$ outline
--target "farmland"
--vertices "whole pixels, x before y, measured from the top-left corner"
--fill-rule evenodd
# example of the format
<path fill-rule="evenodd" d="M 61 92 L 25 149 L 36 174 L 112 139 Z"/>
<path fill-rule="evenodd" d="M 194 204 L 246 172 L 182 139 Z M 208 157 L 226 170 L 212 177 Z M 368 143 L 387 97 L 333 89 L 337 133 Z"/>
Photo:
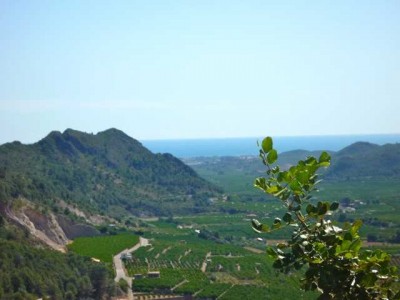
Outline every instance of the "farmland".
<path fill-rule="evenodd" d="M 274 245 L 277 240 L 288 239 L 289 231 L 284 229 L 272 233 L 260 235 L 252 231 L 250 224 L 251 217 L 270 224 L 275 217 L 283 214 L 280 204 L 252 187 L 250 180 L 250 174 L 238 172 L 225 172 L 198 168 L 198 172 L 210 181 L 223 186 L 227 194 L 226 200 L 210 203 L 220 212 L 200 215 L 182 216 L 154 221 L 147 221 L 148 227 L 145 231 L 145 236 L 151 239 L 152 247 L 143 248 L 134 253 L 133 259 L 126 264 L 131 276 L 142 274 L 134 281 L 133 289 L 138 292 L 153 293 L 157 292 L 194 295 L 195 298 L 222 299 L 273 299 L 277 298 L 290 299 L 316 299 L 316 294 L 300 292 L 299 285 L 300 271 L 285 276 L 276 274 L 269 259 L 265 254 L 266 245 Z M 327 180 L 322 183 L 319 190 L 310 201 L 337 201 L 341 204 L 339 211 L 330 217 L 339 224 L 360 219 L 364 222 L 361 232 L 365 247 L 384 249 L 393 255 L 393 262 L 398 265 L 399 245 L 392 242 L 400 234 L 400 221 L 396 213 L 399 208 L 399 181 L 395 178 L 366 178 L 362 180 Z M 148 271 L 160 271 L 161 278 L 145 278 Z M 246 249 L 260 250 L 261 254 L 252 252 Z"/>
<path fill-rule="evenodd" d="M 167 218 L 144 218 L 131 222 L 137 225 L 130 228 L 150 239 L 151 246 L 140 248 L 133 253 L 132 259 L 125 260 L 125 266 L 130 276 L 134 278 L 133 291 L 143 296 L 158 294 L 191 295 L 196 299 L 316 299 L 316 293 L 305 293 L 300 290 L 300 281 L 302 270 L 283 275 L 276 273 L 272 266 L 272 262 L 265 254 L 266 245 L 271 246 L 289 237 L 289 229 L 284 229 L 266 234 L 257 234 L 251 228 L 250 222 L 253 217 L 265 223 L 272 223 L 275 217 L 284 215 L 280 203 L 263 194 L 252 186 L 252 181 L 257 175 L 235 171 L 223 173 L 217 170 L 197 170 L 205 178 L 224 187 L 226 194 L 224 199 L 210 202 L 213 213 L 179 216 L 171 216 Z M 398 264 L 399 244 L 390 243 L 396 236 L 400 237 L 400 221 L 396 213 L 399 208 L 399 181 L 394 178 L 368 178 L 361 180 L 344 181 L 336 180 L 326 180 L 320 186 L 320 190 L 311 201 L 340 201 L 340 209 L 330 218 L 340 224 L 358 219 L 365 221 L 361 233 L 367 247 L 385 249 L 394 256 L 393 262 Z M 121 242 L 106 242 L 107 239 L 120 238 L 129 240 L 129 233 L 90 239 L 77 239 L 69 248 L 79 253 L 106 261 L 110 261 L 112 253 L 116 253 L 125 248 L 132 246 L 134 242 L 110 251 L 109 244 L 117 244 Z M 155 271 L 160 272 L 160 278 L 149 278 L 148 273 Z"/>
<path fill-rule="evenodd" d="M 69 250 L 84 256 L 92 257 L 100 260 L 103 262 L 112 263 L 112 256 L 127 248 L 131 247 L 138 243 L 139 239 L 138 237 L 130 233 L 120 233 L 122 234 L 93 237 L 81 237 L 74 240 L 73 243 L 68 246 Z"/>
<path fill-rule="evenodd" d="M 400 220 L 397 213 L 400 208 L 400 181 L 398 177 L 369 177 L 348 179 L 326 178 L 322 175 L 323 182 L 319 186 L 319 192 L 314 194 L 313 201 L 336 201 L 344 204 L 339 212 L 332 218 L 341 223 L 358 219 L 362 219 L 364 223 L 361 233 L 366 240 L 367 236 L 374 241 L 387 242 L 393 241 L 400 231 Z M 234 215 L 241 213 L 256 214 L 259 219 L 280 216 L 283 212 L 279 203 L 275 200 L 270 198 L 258 190 L 254 188 L 253 183 L 256 177 L 265 176 L 265 171 L 261 162 L 258 157 L 228 157 L 224 158 L 196 158 L 185 160 L 203 177 L 217 185 L 221 186 L 228 195 L 228 201 L 214 204 L 219 207 L 219 211 Z M 283 163 L 288 165 L 302 157 L 287 157 L 289 153 L 282 155 Z M 282 238 L 282 233 L 278 233 L 269 238 Z"/>
<path fill-rule="evenodd" d="M 161 218 L 142 219 L 140 230 L 146 238 L 150 240 L 151 246 L 140 248 L 133 253 L 132 259 L 126 260 L 125 265 L 129 275 L 135 278 L 133 282 L 133 291 L 143 296 L 158 294 L 191 295 L 196 299 L 273 299 L 277 298 L 290 299 L 316 299 L 316 293 L 305 293 L 300 290 L 300 279 L 302 270 L 287 275 L 277 274 L 265 253 L 266 245 L 275 245 L 276 240 L 286 239 L 289 231 L 283 230 L 268 234 L 257 234 L 251 228 L 250 219 L 254 217 L 266 223 L 270 222 L 282 213 L 278 203 L 260 194 L 260 198 L 243 199 L 247 196 L 233 194 L 226 201 L 213 203 L 221 213 Z M 395 233 L 398 227 L 398 219 L 394 217 L 396 205 L 396 189 L 388 182 L 375 182 L 376 191 L 369 186 L 372 181 L 367 183 L 360 182 L 353 184 L 346 182 L 324 182 L 323 187 L 317 197 L 323 199 L 330 197 L 340 200 L 340 195 L 357 200 L 353 206 L 354 210 L 337 213 L 331 217 L 337 220 L 343 215 L 349 220 L 371 215 L 372 211 L 377 211 L 373 218 L 383 221 L 386 212 L 388 220 L 392 220 L 390 226 L 377 226 L 367 222 L 363 227 L 363 238 L 367 240 L 367 234 L 375 233 L 380 237 L 389 237 Z M 99 258 L 107 262 L 111 259 L 111 254 L 131 246 L 137 242 L 137 238 L 126 233 L 118 235 L 83 239 L 77 239 L 69 248 L 83 255 Z M 387 249 L 394 257 L 394 263 L 398 262 L 399 246 L 395 244 L 387 244 L 377 243 L 368 246 Z M 148 278 L 147 273 L 154 271 L 160 271 L 160 278 Z M 114 245 L 121 244 L 117 249 L 110 250 L 110 244 Z M 379 189 L 383 190 L 380 195 Z"/>
<path fill-rule="evenodd" d="M 314 299 L 316 294 L 299 292 L 299 273 L 277 276 L 272 267 L 272 262 L 265 256 L 264 252 L 257 254 L 245 249 L 241 246 L 214 240 L 209 240 L 207 236 L 202 235 L 202 228 L 198 234 L 198 224 L 185 227 L 163 221 L 152 222 L 151 231 L 145 233 L 146 238 L 150 238 L 151 246 L 140 248 L 133 253 L 133 258 L 125 262 L 129 275 L 138 278 L 133 281 L 133 292 L 148 293 L 168 293 L 192 295 L 196 298 L 221 299 L 260 299 L 280 297 L 288 299 L 300 296 L 303 299 Z M 146 274 L 152 271 L 160 271 L 160 278 L 146 278 Z"/>

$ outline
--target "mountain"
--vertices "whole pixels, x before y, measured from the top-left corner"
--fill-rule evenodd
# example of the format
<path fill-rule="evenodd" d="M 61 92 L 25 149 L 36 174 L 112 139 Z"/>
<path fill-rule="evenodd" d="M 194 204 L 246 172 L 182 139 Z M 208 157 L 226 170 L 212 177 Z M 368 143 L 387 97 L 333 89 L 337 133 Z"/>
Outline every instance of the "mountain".
<path fill-rule="evenodd" d="M 326 178 L 340 178 L 344 179 L 355 178 L 378 177 L 400 177 L 400 144 L 386 144 L 381 146 L 365 142 L 357 142 L 339 151 L 332 156 L 332 164 L 326 174 Z"/>
<path fill-rule="evenodd" d="M 348 146 L 337 152 L 328 151 L 331 156 L 331 165 L 326 171 L 323 176 L 327 179 L 353 179 L 387 177 L 400 178 L 400 143 L 392 144 L 379 145 L 366 142 L 357 142 Z M 294 163 L 311 155 L 317 157 L 320 155 L 321 151 L 312 151 L 296 150 L 279 154 L 279 163 L 283 165 L 289 165 Z"/>
<path fill-rule="evenodd" d="M 337 152 L 329 151 L 331 158 L 331 166 L 325 170 L 321 170 L 321 174 L 324 179 L 331 180 L 366 179 L 367 178 L 400 178 L 400 144 L 387 144 L 382 146 L 365 142 L 357 142 Z M 244 189 L 253 189 L 252 184 L 255 178 L 264 175 L 266 170 L 259 157 L 255 156 L 242 156 L 240 157 L 206 157 L 188 158 L 184 159 L 185 163 L 191 166 L 200 174 L 211 181 L 224 187 L 227 192 L 239 192 Z M 322 151 L 293 150 L 279 154 L 278 164 L 284 169 L 286 169 L 309 156 L 319 157 Z M 234 186 L 232 182 L 233 175 L 243 180 L 236 180 Z"/>
<path fill-rule="evenodd" d="M 141 143 L 117 129 L 110 129 L 94 135 L 70 129 L 62 133 L 55 131 L 36 143 L 27 145 L 16 142 L 0 145 L 0 202 L 4 203 L 13 199 L 23 198 L 56 211 L 63 209 L 72 210 L 74 207 L 85 212 L 93 212 L 114 217 L 126 215 L 146 216 L 159 215 L 167 215 L 175 213 L 199 212 L 207 209 L 209 198 L 220 195 L 220 190 L 197 175 L 195 171 L 170 154 L 154 154 L 141 145 Z"/>

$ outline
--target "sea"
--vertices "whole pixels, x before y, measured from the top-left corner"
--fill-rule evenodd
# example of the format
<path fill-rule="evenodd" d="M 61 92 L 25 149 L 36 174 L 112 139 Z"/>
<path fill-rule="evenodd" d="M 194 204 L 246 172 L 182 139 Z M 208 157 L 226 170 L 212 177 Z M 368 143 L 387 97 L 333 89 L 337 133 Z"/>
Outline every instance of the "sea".
<path fill-rule="evenodd" d="M 262 141 L 263 137 L 244 137 L 242 138 L 224 138 L 200 139 L 144 140 L 140 141 L 144 146 L 154 153 L 169 153 L 179 158 L 200 157 L 229 156 L 244 156 L 259 155 L 257 143 Z M 307 150 L 311 151 L 318 150 L 338 151 L 356 142 L 367 142 L 380 145 L 391 143 L 400 143 L 400 134 L 377 134 L 373 135 L 343 135 L 311 136 L 299 136 L 273 137 L 274 147 L 279 153 L 294 150 Z"/>

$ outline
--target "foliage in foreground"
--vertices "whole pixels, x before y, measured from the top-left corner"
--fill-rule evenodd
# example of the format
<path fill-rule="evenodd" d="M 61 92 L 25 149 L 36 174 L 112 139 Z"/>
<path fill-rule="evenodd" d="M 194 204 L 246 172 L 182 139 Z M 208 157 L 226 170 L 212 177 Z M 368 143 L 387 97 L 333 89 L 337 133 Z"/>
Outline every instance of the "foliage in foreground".
<path fill-rule="evenodd" d="M 282 219 L 276 217 L 271 227 L 256 220 L 252 221 L 253 228 L 258 232 L 270 232 L 288 226 L 292 226 L 293 230 L 291 239 L 285 243 L 278 243 L 275 248 L 268 248 L 267 252 L 275 261 L 273 266 L 284 273 L 306 266 L 305 276 L 302 280 L 302 289 L 307 290 L 318 290 L 321 294 L 319 299 L 400 299 L 400 291 L 396 295 L 390 288 L 391 284 L 397 280 L 397 269 L 390 265 L 390 255 L 380 250 L 361 250 L 362 243 L 359 234 L 359 230 L 362 225 L 361 221 L 356 221 L 352 224 L 346 224 L 343 228 L 333 225 L 327 217 L 339 207 L 339 203 L 319 202 L 315 204 L 310 193 L 316 191 L 316 187 L 319 182 L 317 172 L 322 167 L 328 167 L 330 163 L 330 155 L 324 151 L 318 159 L 310 157 L 285 170 L 273 165 L 278 159 L 277 151 L 273 147 L 272 138 L 268 137 L 261 142 L 260 156 L 267 169 L 267 176 L 256 179 L 255 186 L 270 195 L 280 200 L 286 211 Z"/>

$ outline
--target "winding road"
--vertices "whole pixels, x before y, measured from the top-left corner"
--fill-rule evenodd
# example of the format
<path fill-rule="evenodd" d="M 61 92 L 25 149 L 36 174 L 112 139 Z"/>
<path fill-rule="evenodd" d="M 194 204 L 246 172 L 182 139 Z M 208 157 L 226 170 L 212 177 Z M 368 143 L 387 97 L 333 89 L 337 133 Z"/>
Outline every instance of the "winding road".
<path fill-rule="evenodd" d="M 138 243 L 130 249 L 126 249 L 122 251 L 113 257 L 113 262 L 116 276 L 115 277 L 115 282 L 118 282 L 121 278 L 128 282 L 128 286 L 129 284 L 128 294 L 128 298 L 126 299 L 132 300 L 134 299 L 132 289 L 132 278 L 128 276 L 124 267 L 121 256 L 122 257 L 125 253 L 126 254 L 136 251 L 138 248 L 143 247 L 150 245 L 149 240 L 141 237 L 139 239 L 139 243 Z"/>

